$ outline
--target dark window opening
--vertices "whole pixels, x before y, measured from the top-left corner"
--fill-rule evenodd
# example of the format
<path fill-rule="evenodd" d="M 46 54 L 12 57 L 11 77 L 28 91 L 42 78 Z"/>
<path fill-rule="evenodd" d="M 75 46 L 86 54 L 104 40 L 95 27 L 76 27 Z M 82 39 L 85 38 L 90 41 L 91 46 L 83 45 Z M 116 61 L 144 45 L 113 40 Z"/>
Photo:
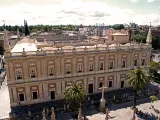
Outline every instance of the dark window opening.
<path fill-rule="evenodd" d="M 109 81 L 109 88 L 112 87 L 112 81 Z"/>
<path fill-rule="evenodd" d="M 134 66 L 137 66 L 137 59 L 135 59 L 134 62 Z"/>
<path fill-rule="evenodd" d="M 21 93 L 19 95 L 19 101 L 24 101 L 24 95 L 25 94 Z"/>
<path fill-rule="evenodd" d="M 145 59 L 142 59 L 142 65 L 145 65 Z"/>
<path fill-rule="evenodd" d="M 93 84 L 89 84 L 88 91 L 88 93 L 93 93 Z"/>
<path fill-rule="evenodd" d="M 121 88 L 124 88 L 124 81 L 121 81 Z"/>
<path fill-rule="evenodd" d="M 55 99 L 55 91 L 51 91 L 50 93 L 51 97 L 51 99 Z"/>
<path fill-rule="evenodd" d="M 103 83 L 101 81 L 99 84 L 99 88 L 103 87 Z"/>
<path fill-rule="evenodd" d="M 126 65 L 126 61 L 124 60 L 122 60 L 122 67 L 125 67 Z"/>
<path fill-rule="evenodd" d="M 32 92 L 32 95 L 33 99 L 37 99 L 38 97 L 37 92 Z"/>

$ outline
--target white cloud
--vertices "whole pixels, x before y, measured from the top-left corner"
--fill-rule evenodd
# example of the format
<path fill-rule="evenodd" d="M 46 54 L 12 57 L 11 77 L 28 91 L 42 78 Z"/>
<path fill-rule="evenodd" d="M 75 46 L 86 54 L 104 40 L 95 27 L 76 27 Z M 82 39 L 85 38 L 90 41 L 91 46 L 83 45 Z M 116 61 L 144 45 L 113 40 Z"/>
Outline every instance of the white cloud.
<path fill-rule="evenodd" d="M 135 3 L 139 1 L 140 0 L 129 0 L 130 2 Z"/>
<path fill-rule="evenodd" d="M 1 15 L 0 20 L 0 24 L 2 24 L 1 20 L 5 20 L 7 25 L 8 24 L 14 25 L 16 24 L 23 25 L 23 20 L 26 19 L 30 25 L 33 24 L 86 24 L 86 25 L 90 24 L 92 25 L 97 23 L 114 24 L 130 22 L 135 22 L 139 24 L 149 24 L 150 21 L 154 24 L 160 24 L 159 19 L 156 19 L 160 17 L 159 16 L 158 14 L 145 14 L 147 15 L 142 14 L 138 14 L 133 11 L 134 10 L 128 9 L 121 9 L 116 7 L 112 7 L 102 2 L 83 2 L 79 0 L 60 0 L 62 1 L 57 4 L 46 4 L 42 6 L 40 5 L 35 6 L 35 5 L 27 3 L 22 3 L 16 6 L 7 8 L 0 8 L 0 13 Z M 48 2 L 52 0 L 47 0 Z M 37 1 L 39 0 L 35 0 L 33 1 Z M 5 15 L 4 13 L 5 10 Z"/>
<path fill-rule="evenodd" d="M 156 1 L 154 0 L 149 0 L 146 2 L 150 3 Z"/>

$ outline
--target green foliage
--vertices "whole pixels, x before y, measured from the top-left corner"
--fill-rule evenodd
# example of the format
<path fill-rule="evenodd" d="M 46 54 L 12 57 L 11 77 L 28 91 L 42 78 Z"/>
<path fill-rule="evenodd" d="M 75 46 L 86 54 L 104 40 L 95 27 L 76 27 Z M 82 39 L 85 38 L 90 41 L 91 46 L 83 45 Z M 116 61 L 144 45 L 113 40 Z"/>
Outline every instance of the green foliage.
<path fill-rule="evenodd" d="M 83 100 L 83 99 L 86 95 L 86 93 L 85 88 L 78 84 L 74 84 L 76 83 L 72 84 L 70 88 L 66 89 L 65 94 L 64 92 L 65 98 L 65 99 L 69 101 L 71 105 L 71 110 L 73 111 L 77 111 L 80 106 L 81 108 L 81 104 Z"/>
<path fill-rule="evenodd" d="M 143 42 L 141 43 L 146 43 L 146 39 L 147 37 L 143 35 L 139 34 L 138 34 L 134 36 L 134 40 L 137 40 L 135 41 L 140 43 Z"/>
<path fill-rule="evenodd" d="M 158 71 L 160 68 L 160 63 L 158 62 L 159 63 L 152 61 L 151 60 L 149 67 L 149 78 L 154 81 L 157 82 L 159 81 L 160 83 L 160 73 L 159 75 Z"/>
<path fill-rule="evenodd" d="M 127 74 L 127 78 L 129 85 L 131 85 L 133 87 L 134 97 L 133 104 L 133 108 L 136 108 L 136 101 L 137 91 L 139 91 L 146 86 L 149 82 L 149 78 L 147 74 L 145 73 L 144 69 L 143 69 L 139 67 L 135 68 L 137 69 L 132 70 Z"/>
<path fill-rule="evenodd" d="M 74 30 L 78 31 L 78 30 L 77 28 L 76 30 L 74 25 L 33 25 L 35 26 L 31 25 L 30 26 L 26 25 L 28 26 L 28 30 L 30 30 L 32 32 L 40 31 L 44 32 L 48 32 L 49 31 L 58 29 L 59 30 L 66 30 L 70 31 Z M 18 25 L 15 26 L 5 25 L 5 28 L 9 31 L 15 31 L 16 33 L 17 29 L 18 28 L 21 33 L 24 33 L 25 31 L 25 25 L 27 24 L 24 24 L 24 26 L 16 26 Z M 0 31 L 3 31 L 4 30 L 4 26 L 0 26 Z"/>
<path fill-rule="evenodd" d="M 70 88 L 66 89 L 65 94 L 64 92 L 65 98 L 66 100 L 78 103 L 81 103 L 83 99 L 86 95 L 86 93 L 85 88 L 81 86 L 78 84 L 72 84 Z"/>
<path fill-rule="evenodd" d="M 25 36 L 31 35 L 30 34 L 29 28 L 27 22 L 27 21 L 24 20 L 24 30 Z"/>
<path fill-rule="evenodd" d="M 119 30 L 124 29 L 124 25 L 122 24 L 118 24 L 116 25 L 109 25 L 109 28 L 114 28 L 112 29 Z"/>
<path fill-rule="evenodd" d="M 133 88 L 134 90 L 138 91 L 142 89 L 144 86 L 145 88 L 145 84 L 146 86 L 149 82 L 149 79 L 147 73 L 144 71 L 145 70 L 139 67 L 138 67 L 135 69 L 130 71 L 127 75 L 127 79 L 129 83 Z"/>
<path fill-rule="evenodd" d="M 155 96 L 150 96 L 151 103 L 153 103 L 153 102 L 158 100 L 159 99 Z"/>

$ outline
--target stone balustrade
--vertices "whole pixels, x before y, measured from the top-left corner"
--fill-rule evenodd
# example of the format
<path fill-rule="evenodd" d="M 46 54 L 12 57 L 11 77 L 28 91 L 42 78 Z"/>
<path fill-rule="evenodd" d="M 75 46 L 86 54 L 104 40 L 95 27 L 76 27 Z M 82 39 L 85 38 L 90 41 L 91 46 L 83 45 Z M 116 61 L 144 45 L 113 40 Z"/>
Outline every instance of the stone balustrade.
<path fill-rule="evenodd" d="M 145 50 L 143 49 L 147 50 L 151 49 L 151 46 L 146 44 L 141 45 L 135 44 L 137 45 L 128 45 L 130 46 L 123 45 L 107 46 L 103 45 L 105 46 L 92 46 L 94 47 L 90 46 L 73 48 L 68 49 L 58 48 L 55 50 L 48 50 L 44 51 L 40 50 L 35 51 L 23 52 L 17 52 L 11 53 L 7 56 L 9 57 L 13 57 L 28 56 L 44 56 L 53 54 L 57 55 L 55 54 L 82 54 L 87 52 L 88 53 L 104 52 L 108 52 L 121 51 L 138 50 Z"/>

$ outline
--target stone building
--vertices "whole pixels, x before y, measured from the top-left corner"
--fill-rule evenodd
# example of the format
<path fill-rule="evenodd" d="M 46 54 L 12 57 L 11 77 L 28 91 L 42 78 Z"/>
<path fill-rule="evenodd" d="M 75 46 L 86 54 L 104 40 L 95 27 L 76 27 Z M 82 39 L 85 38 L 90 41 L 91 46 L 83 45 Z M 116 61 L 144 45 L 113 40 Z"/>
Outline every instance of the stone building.
<path fill-rule="evenodd" d="M 32 104 L 36 103 L 62 99 L 64 98 L 64 91 L 73 83 L 78 83 L 85 87 L 87 94 L 92 94 L 102 92 L 98 89 L 104 85 L 108 87 L 105 91 L 109 91 L 117 89 L 121 89 L 129 87 L 128 83 L 125 77 L 127 72 L 131 69 L 135 68 L 138 65 L 145 67 L 148 67 L 148 63 L 150 62 L 151 51 L 151 47 L 150 43 L 152 38 L 151 37 L 151 33 L 150 31 L 147 38 L 148 43 L 146 44 L 129 43 L 123 44 L 110 44 L 112 45 L 104 44 L 100 44 L 89 46 L 83 46 L 85 45 L 77 46 L 65 46 L 58 48 L 53 45 L 42 45 L 38 43 L 36 39 L 26 37 L 18 41 L 12 50 L 9 44 L 7 34 L 5 30 L 4 40 L 5 56 L 7 78 L 9 91 L 10 99 L 11 106 L 23 105 Z M 118 40 L 118 35 L 116 39 Z M 123 39 L 121 38 L 119 40 Z"/>

